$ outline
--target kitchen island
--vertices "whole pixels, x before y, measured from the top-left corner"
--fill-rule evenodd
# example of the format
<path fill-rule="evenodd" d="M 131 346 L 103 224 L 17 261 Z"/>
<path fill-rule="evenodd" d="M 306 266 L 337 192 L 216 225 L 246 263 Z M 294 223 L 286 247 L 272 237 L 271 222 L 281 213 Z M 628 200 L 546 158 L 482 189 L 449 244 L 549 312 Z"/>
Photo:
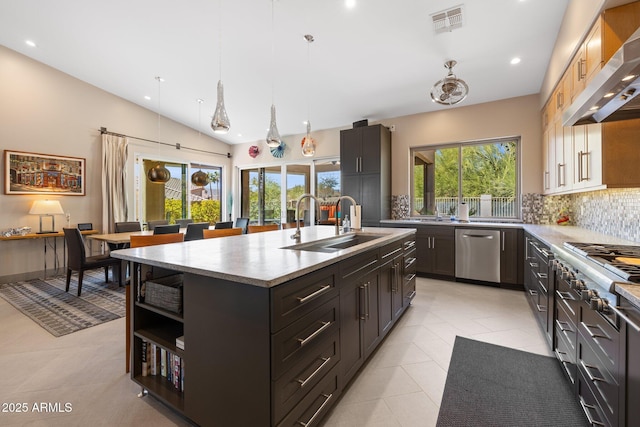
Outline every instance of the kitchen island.
<path fill-rule="evenodd" d="M 373 228 L 335 238 L 333 226 L 302 227 L 300 243 L 290 239 L 293 229 L 115 251 L 112 256 L 133 262 L 131 294 L 132 379 L 157 398 L 199 425 L 251 426 L 288 425 L 316 425 L 336 402 L 342 391 L 408 307 L 415 293 L 415 229 Z M 179 275 L 182 283 L 182 308 L 174 313 L 145 301 L 141 292 L 143 283 Z M 171 380 L 161 375 L 144 375 L 143 368 L 151 347 L 164 351 L 176 375 Z M 176 346 L 176 337 L 184 338 L 184 350 Z"/>

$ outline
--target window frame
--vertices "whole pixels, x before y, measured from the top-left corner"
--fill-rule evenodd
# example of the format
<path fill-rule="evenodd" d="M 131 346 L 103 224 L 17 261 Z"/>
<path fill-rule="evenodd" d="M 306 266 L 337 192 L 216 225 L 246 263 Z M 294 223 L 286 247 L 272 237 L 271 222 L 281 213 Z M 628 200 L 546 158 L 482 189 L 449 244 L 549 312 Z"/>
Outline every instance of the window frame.
<path fill-rule="evenodd" d="M 436 151 L 442 149 L 458 148 L 458 205 L 464 200 L 463 188 L 463 164 L 462 153 L 464 147 L 479 145 L 498 144 L 508 142 L 515 142 L 516 152 L 515 166 L 516 166 L 514 205 L 514 217 L 496 216 L 485 217 L 477 216 L 472 216 L 473 220 L 486 222 L 497 221 L 522 221 L 522 164 L 521 160 L 522 152 L 522 137 L 518 135 L 516 136 L 510 136 L 464 141 L 439 144 L 415 146 L 410 148 L 409 166 L 410 168 L 409 173 L 410 207 L 411 217 L 420 218 L 435 218 L 435 215 L 421 214 L 416 214 L 415 201 L 415 181 L 414 177 L 415 157 L 416 152 L 425 151 Z"/>

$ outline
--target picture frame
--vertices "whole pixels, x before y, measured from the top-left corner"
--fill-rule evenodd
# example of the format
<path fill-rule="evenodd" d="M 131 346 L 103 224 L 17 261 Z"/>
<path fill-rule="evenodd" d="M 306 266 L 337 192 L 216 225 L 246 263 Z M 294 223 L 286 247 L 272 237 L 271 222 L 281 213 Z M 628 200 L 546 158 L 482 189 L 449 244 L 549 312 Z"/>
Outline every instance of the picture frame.
<path fill-rule="evenodd" d="M 85 187 L 85 158 L 4 150 L 4 169 L 5 195 L 37 195 L 41 194 L 70 195 L 84 196 L 86 194 Z"/>

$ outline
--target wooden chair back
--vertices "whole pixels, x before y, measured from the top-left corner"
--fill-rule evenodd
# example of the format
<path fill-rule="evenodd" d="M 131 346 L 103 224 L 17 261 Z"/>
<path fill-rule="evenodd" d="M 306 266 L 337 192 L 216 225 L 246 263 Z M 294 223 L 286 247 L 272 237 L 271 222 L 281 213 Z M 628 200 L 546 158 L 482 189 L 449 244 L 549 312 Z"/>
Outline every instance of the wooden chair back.
<path fill-rule="evenodd" d="M 169 243 L 184 242 L 184 234 L 180 233 L 173 233 L 169 234 L 145 235 L 130 235 L 130 247 L 132 248 L 149 246 Z"/>
<path fill-rule="evenodd" d="M 203 230 L 203 235 L 204 239 L 214 238 L 227 236 L 238 235 L 242 235 L 242 228 L 231 228 L 227 229 L 209 229 Z"/>
<path fill-rule="evenodd" d="M 277 224 L 271 224 L 267 225 L 249 225 L 248 228 L 248 234 L 275 230 L 279 230 L 279 225 Z"/>

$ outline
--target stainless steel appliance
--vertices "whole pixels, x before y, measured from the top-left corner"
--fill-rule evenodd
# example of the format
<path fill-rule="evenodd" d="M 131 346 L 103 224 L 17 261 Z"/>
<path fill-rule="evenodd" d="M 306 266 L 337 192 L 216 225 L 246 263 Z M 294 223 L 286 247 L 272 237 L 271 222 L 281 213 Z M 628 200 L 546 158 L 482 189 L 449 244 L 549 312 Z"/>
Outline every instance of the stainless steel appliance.
<path fill-rule="evenodd" d="M 456 252 L 455 277 L 459 278 L 498 283 L 500 282 L 500 230 L 472 229 L 456 228 L 455 232 L 456 242 L 455 250 Z"/>
<path fill-rule="evenodd" d="M 623 322 L 640 333 L 640 327 L 630 319 L 619 305 L 619 299 L 615 292 L 616 283 L 640 282 L 640 246 L 630 246 L 566 242 L 561 246 L 552 246 L 555 291 L 554 314 L 555 323 L 554 338 L 554 351 L 570 381 L 574 384 L 578 399 L 591 425 L 616 426 L 620 421 L 619 405 L 620 387 L 619 378 L 624 375 L 624 368 L 620 363 L 620 343 L 624 341 Z"/>

